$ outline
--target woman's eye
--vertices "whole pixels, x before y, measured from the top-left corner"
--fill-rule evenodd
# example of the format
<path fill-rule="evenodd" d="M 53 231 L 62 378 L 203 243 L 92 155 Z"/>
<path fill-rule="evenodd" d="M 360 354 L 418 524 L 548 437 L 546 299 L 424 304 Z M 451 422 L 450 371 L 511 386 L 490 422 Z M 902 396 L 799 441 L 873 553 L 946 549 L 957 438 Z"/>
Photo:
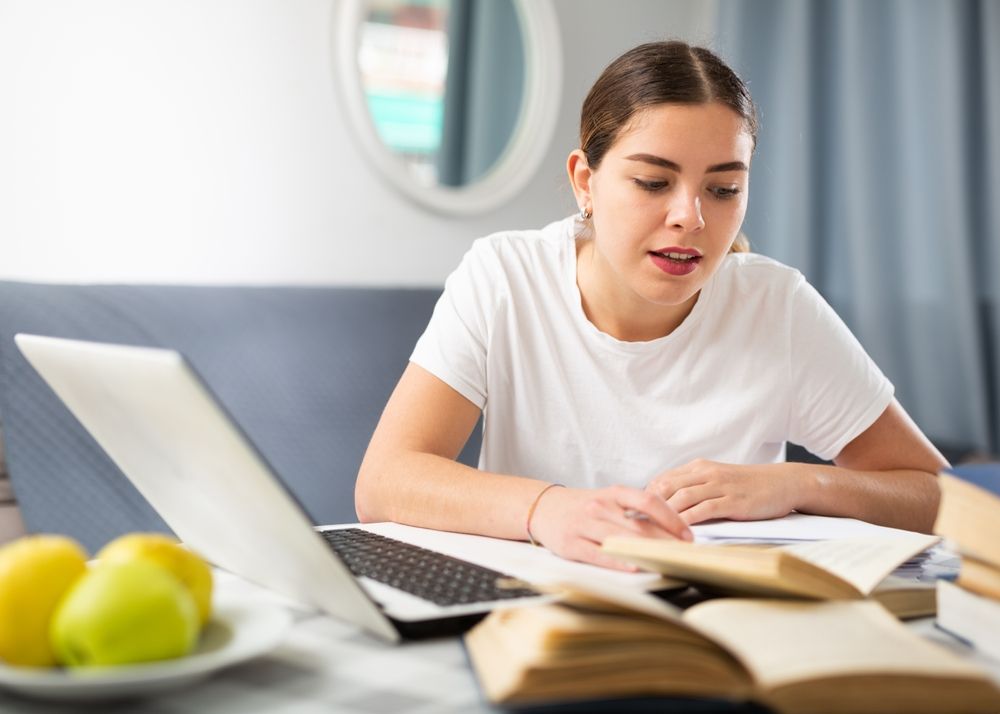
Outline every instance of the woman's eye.
<path fill-rule="evenodd" d="M 716 198 L 723 199 L 728 199 L 734 197 L 740 193 L 740 187 L 716 187 L 709 190 Z"/>
<path fill-rule="evenodd" d="M 632 180 L 642 190 L 653 192 L 661 190 L 667 187 L 668 183 L 667 181 L 662 181 L 658 180 L 650 181 L 636 178 Z"/>

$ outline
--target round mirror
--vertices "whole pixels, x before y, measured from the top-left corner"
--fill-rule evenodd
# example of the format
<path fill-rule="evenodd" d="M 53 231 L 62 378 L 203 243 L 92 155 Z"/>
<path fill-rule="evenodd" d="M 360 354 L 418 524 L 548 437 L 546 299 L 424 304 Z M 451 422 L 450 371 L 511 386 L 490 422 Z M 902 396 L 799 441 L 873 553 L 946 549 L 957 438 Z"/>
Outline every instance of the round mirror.
<path fill-rule="evenodd" d="M 525 186 L 544 155 L 557 118 L 561 81 L 561 53 L 554 12 L 548 0 L 341 0 L 337 60 L 345 103 L 354 129 L 377 169 L 400 191 L 423 205 L 448 214 L 474 214 L 497 208 Z"/>

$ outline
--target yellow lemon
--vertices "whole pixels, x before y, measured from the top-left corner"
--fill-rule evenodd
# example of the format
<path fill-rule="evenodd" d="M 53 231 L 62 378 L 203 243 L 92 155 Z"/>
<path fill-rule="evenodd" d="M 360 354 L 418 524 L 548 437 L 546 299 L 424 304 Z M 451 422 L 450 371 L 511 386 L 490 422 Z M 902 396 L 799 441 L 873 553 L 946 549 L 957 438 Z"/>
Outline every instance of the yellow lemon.
<path fill-rule="evenodd" d="M 75 540 L 59 535 L 40 534 L 22 537 L 0 548 L 0 658 L 10 664 L 22 666 L 51 666 L 57 662 L 49 641 L 49 627 L 52 616 L 62 597 L 86 570 L 87 553 Z"/>
<path fill-rule="evenodd" d="M 211 615 L 213 582 L 211 567 L 199 555 L 181 545 L 175 538 L 161 533 L 146 533 L 139 532 L 122 535 L 107 544 L 95 555 L 99 562 L 124 562 L 136 559 L 145 559 L 157 564 L 171 572 L 188 590 L 194 599 L 198 611 L 199 625 L 203 625 Z"/>

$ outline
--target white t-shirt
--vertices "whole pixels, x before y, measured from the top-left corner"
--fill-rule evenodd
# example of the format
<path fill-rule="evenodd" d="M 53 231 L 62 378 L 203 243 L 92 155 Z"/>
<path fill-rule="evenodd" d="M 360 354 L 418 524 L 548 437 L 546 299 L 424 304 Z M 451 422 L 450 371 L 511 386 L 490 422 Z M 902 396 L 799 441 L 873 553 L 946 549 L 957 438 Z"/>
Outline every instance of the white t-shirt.
<path fill-rule="evenodd" d="M 670 335 L 647 342 L 624 342 L 600 331 L 585 317 L 576 280 L 576 220 L 570 217 L 539 230 L 498 233 L 476 241 L 449 279 L 427 327 L 410 359 L 445 382 L 485 412 L 480 468 L 486 471 L 522 475 L 579 487 L 601 487 L 619 483 L 641 488 L 655 475 L 700 457 L 732 464 L 783 462 L 786 441 L 797 443 L 828 460 L 875 421 L 892 400 L 893 387 L 836 314 L 798 271 L 758 254 L 729 254 L 703 289 L 691 313 Z"/>

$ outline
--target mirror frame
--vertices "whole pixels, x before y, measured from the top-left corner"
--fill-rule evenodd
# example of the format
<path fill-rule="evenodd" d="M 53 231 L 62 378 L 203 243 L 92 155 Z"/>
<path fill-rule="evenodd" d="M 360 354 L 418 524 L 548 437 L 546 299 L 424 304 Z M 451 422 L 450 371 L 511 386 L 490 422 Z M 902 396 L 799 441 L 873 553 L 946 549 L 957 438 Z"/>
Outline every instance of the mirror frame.
<path fill-rule="evenodd" d="M 420 205 L 446 215 L 468 216 L 486 213 L 502 206 L 526 186 L 547 153 L 557 122 L 562 90 L 562 48 L 556 15 L 550 0 L 512 0 L 524 34 L 525 61 L 524 97 L 510 140 L 494 167 L 467 187 L 422 186 L 410 173 L 404 162 L 385 146 L 377 133 L 366 102 L 357 61 L 360 34 L 357 30 L 364 16 L 365 0 L 339 0 L 340 6 L 336 19 L 335 60 L 341 93 L 351 126 L 375 168 L 401 193 Z"/>

